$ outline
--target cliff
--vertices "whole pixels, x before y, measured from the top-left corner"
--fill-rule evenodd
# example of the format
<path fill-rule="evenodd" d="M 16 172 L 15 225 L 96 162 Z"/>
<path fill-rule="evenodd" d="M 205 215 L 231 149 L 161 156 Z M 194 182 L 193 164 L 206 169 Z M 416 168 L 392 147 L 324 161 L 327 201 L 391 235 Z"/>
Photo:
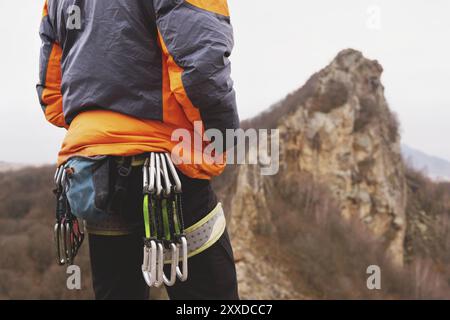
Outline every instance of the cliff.
<path fill-rule="evenodd" d="M 244 128 L 277 128 L 280 133 L 280 172 L 274 176 L 262 176 L 258 165 L 246 165 L 230 168 L 215 184 L 231 217 L 230 230 L 236 251 L 241 294 L 248 298 L 289 298 L 368 297 L 364 274 L 369 264 L 384 264 L 394 278 L 397 269 L 402 267 L 405 257 L 407 186 L 396 117 L 389 109 L 381 79 L 383 69 L 377 61 L 368 60 L 359 52 L 350 49 L 343 51 L 325 68 L 316 74 L 301 88 L 260 116 L 243 123 Z M 339 287 L 344 291 L 323 293 L 327 274 L 342 278 L 329 279 L 330 286 Z M 398 295 L 407 294 L 403 288 L 389 294 Z M 258 152 L 253 144 L 248 153 Z M 342 282 L 348 281 L 346 291 Z"/>

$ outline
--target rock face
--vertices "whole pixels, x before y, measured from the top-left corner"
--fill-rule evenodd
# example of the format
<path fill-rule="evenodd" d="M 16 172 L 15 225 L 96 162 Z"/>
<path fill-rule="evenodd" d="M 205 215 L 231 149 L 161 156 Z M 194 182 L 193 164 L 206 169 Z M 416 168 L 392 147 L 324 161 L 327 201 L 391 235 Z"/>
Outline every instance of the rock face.
<path fill-rule="evenodd" d="M 271 223 L 276 216 L 268 202 L 276 179 L 295 175 L 300 172 L 307 173 L 316 181 L 326 185 L 337 202 L 343 219 L 358 217 L 378 239 L 382 239 L 391 258 L 398 265 L 403 264 L 403 248 L 405 229 L 406 184 L 396 119 L 389 110 L 380 79 L 383 70 L 378 62 L 368 60 L 359 52 L 352 50 L 344 50 L 324 69 L 312 77 L 304 87 L 256 119 L 245 124 L 244 127 L 267 127 L 280 129 L 280 170 L 277 176 L 261 176 L 258 166 L 243 165 L 232 169 L 227 174 L 227 189 L 219 189 L 219 193 L 224 200 L 226 208 L 232 215 L 229 229 L 235 246 L 241 294 L 246 298 L 303 298 L 292 287 L 292 280 L 289 276 L 288 263 L 269 263 L 277 251 L 269 240 L 274 231 Z M 256 152 L 253 145 L 248 152 Z"/>
<path fill-rule="evenodd" d="M 281 147 L 282 163 L 286 172 L 299 170 L 312 173 L 313 177 L 329 186 L 335 196 L 339 200 L 343 217 L 358 216 L 364 221 L 376 236 L 385 238 L 387 246 L 394 260 L 401 264 L 403 256 L 403 243 L 405 228 L 406 185 L 399 138 L 395 119 L 390 112 L 384 97 L 384 89 L 380 81 L 382 67 L 375 61 L 366 60 L 359 52 L 348 50 L 340 53 L 330 65 L 320 72 L 311 97 L 291 115 L 280 121 L 281 141 L 285 142 Z"/>

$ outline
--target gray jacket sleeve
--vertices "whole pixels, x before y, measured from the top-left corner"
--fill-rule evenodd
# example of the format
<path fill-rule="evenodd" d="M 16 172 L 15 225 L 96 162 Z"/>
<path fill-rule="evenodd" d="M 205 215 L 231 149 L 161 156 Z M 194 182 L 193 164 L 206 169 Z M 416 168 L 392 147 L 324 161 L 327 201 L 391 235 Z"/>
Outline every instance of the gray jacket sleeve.
<path fill-rule="evenodd" d="M 234 44 L 232 27 L 230 21 L 230 17 L 210 10 L 196 6 L 189 1 L 177 0 L 153 0 L 158 30 L 170 54 L 178 66 L 183 69 L 182 82 L 186 93 L 193 105 L 199 109 L 206 129 L 218 129 L 223 132 L 227 129 L 235 129 L 240 125 L 236 106 L 236 97 L 231 76 L 231 67 L 229 58 Z M 212 8 L 215 0 L 210 0 Z M 208 0 L 202 2 L 207 4 Z"/>
<path fill-rule="evenodd" d="M 40 52 L 39 71 L 39 81 L 36 87 L 41 107 L 47 120 L 54 125 L 60 127 L 67 127 L 63 113 L 63 106 L 61 88 L 61 64 L 60 66 L 62 50 L 59 44 L 57 43 L 55 31 L 50 19 L 48 1 L 45 2 L 44 10 L 39 32 L 42 43 Z"/>

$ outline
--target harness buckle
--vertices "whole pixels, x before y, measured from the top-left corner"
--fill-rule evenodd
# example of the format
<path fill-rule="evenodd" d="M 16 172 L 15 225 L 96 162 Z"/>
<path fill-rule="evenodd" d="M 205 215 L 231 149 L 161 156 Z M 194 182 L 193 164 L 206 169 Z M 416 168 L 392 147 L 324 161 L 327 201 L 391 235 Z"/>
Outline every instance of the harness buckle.
<path fill-rule="evenodd" d="M 132 170 L 132 164 L 131 166 L 132 161 L 131 157 L 123 157 L 123 163 L 120 164 L 117 171 L 120 177 L 127 177 L 131 174 Z"/>

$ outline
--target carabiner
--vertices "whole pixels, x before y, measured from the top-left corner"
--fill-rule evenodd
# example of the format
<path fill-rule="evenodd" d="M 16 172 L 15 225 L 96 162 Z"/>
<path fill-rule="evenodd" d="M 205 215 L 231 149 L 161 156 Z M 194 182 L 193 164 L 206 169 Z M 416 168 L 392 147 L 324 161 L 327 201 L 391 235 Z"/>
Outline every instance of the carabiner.
<path fill-rule="evenodd" d="M 146 222 L 146 232 L 147 242 L 145 242 L 142 269 L 143 276 L 147 284 L 151 287 L 159 287 L 164 284 L 167 286 L 173 286 L 178 278 L 182 281 L 186 281 L 188 277 L 188 245 L 187 240 L 183 233 L 184 231 L 184 225 L 182 219 L 181 204 L 179 198 L 182 190 L 181 186 L 181 182 L 175 167 L 168 153 L 157 153 L 151 152 L 144 163 L 143 170 L 143 190 L 146 197 L 151 197 L 156 201 L 155 207 L 151 206 L 150 213 L 154 210 L 155 220 L 151 225 L 158 231 L 154 232 L 149 232 L 150 224 Z M 168 278 L 164 272 L 164 261 L 165 256 L 170 257 L 170 274 Z M 166 206 L 168 211 L 163 214 L 161 206 Z M 146 219 L 148 212 L 144 211 L 144 219 L 150 220 L 151 216 Z M 167 253 L 165 250 L 164 245 L 167 245 Z M 151 236 L 157 236 L 150 241 Z M 175 216 L 172 211 L 176 208 Z"/>
<path fill-rule="evenodd" d="M 59 166 L 56 171 L 54 176 L 54 180 L 57 190 L 60 190 L 61 184 L 61 180 L 62 174 L 64 170 L 63 166 Z"/>
<path fill-rule="evenodd" d="M 57 178 L 59 174 L 60 170 L 60 167 L 57 167 L 57 168 L 54 175 L 54 183 L 57 184 Z"/>
<path fill-rule="evenodd" d="M 175 243 L 170 243 L 171 253 L 171 267 L 170 278 L 167 278 L 163 270 L 163 279 L 166 286 L 172 286 L 175 284 L 177 277 L 177 270 L 179 259 L 179 255 L 178 248 Z"/>
<path fill-rule="evenodd" d="M 155 157 L 155 153 L 152 152 L 150 155 L 149 172 L 149 183 L 148 192 L 152 194 L 155 192 L 155 180 L 156 168 Z"/>
<path fill-rule="evenodd" d="M 65 252 L 65 248 L 61 246 L 64 242 L 61 231 L 61 224 L 60 222 L 56 222 L 54 226 L 54 238 L 56 249 L 57 260 L 57 264 L 62 266 L 66 264 Z"/>
<path fill-rule="evenodd" d="M 66 220 L 65 219 L 64 228 L 64 244 L 66 256 L 66 262 L 68 265 L 72 264 L 73 260 L 73 253 L 74 247 L 73 249 L 72 234 L 72 229 L 71 222 Z"/>
<path fill-rule="evenodd" d="M 169 197 L 171 193 L 172 185 L 170 181 L 168 170 L 165 157 L 163 153 L 159 154 L 161 163 L 162 173 L 164 180 L 164 195 L 165 197 Z"/>
<path fill-rule="evenodd" d="M 146 158 L 143 167 L 143 193 L 145 194 L 149 192 L 149 158 Z"/>
<path fill-rule="evenodd" d="M 172 175 L 175 185 L 175 191 L 176 193 L 180 193 L 182 192 L 182 188 L 181 181 L 178 174 L 176 169 L 173 163 L 169 154 L 170 153 L 165 153 L 165 156 L 167 160 L 168 166 Z"/>
<path fill-rule="evenodd" d="M 54 181 L 56 186 L 55 193 L 57 203 L 56 206 L 56 221 L 54 227 L 54 238 L 57 256 L 57 261 L 58 265 L 68 265 L 72 264 L 84 239 L 84 234 L 81 230 L 80 226 L 76 217 L 72 215 L 66 194 L 67 184 L 66 186 L 67 173 L 63 165 L 57 168 L 54 177 Z"/>
<path fill-rule="evenodd" d="M 142 267 L 142 272 L 145 280 L 148 286 L 150 287 L 154 285 L 157 279 L 156 268 L 157 246 L 155 240 L 149 240 L 151 241 L 144 246 L 144 259 Z"/>
<path fill-rule="evenodd" d="M 61 191 L 62 192 L 64 192 L 66 187 L 66 182 L 67 174 L 65 169 L 63 167 L 62 171 L 59 183 L 60 183 Z"/>
<path fill-rule="evenodd" d="M 160 196 L 162 191 L 161 174 L 161 169 L 160 158 L 159 156 L 155 154 L 156 162 L 156 170 L 155 174 L 156 178 L 156 194 L 158 197 Z"/>
<path fill-rule="evenodd" d="M 188 251 L 187 240 L 185 236 L 181 236 L 180 239 L 181 244 L 178 244 L 179 248 L 179 251 L 181 246 L 181 256 L 182 268 L 181 271 L 178 265 L 177 265 L 176 269 L 177 277 L 183 282 L 187 280 L 188 276 Z"/>
<path fill-rule="evenodd" d="M 157 256 L 156 275 L 156 280 L 154 284 L 154 287 L 159 288 L 164 282 L 164 269 L 163 271 L 164 265 L 164 248 L 160 240 L 157 244 Z"/>

